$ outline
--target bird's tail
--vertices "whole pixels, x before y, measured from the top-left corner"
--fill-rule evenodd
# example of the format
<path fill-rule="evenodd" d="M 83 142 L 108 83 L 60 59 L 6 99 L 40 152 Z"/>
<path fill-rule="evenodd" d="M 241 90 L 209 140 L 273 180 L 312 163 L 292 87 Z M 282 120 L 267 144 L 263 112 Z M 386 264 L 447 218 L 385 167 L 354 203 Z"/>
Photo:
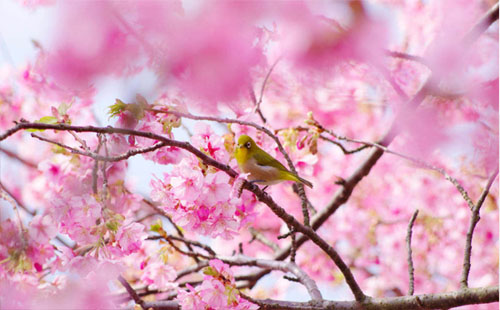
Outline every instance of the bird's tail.
<path fill-rule="evenodd" d="M 304 179 L 298 176 L 297 175 L 297 179 L 302 183 L 307 186 L 311 188 L 313 188 L 313 184 L 307 180 Z"/>
<path fill-rule="evenodd" d="M 281 178 L 285 180 L 289 180 L 302 183 L 303 184 L 311 188 L 313 188 L 313 184 L 312 183 L 308 181 L 289 171 L 283 171 L 280 176 Z"/>

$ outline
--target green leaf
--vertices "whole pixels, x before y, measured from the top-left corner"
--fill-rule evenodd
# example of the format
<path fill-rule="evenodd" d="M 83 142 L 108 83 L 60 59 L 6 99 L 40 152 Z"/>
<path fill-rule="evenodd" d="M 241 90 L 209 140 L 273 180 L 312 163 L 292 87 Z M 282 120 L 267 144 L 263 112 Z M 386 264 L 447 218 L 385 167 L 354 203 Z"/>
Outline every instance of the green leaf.
<path fill-rule="evenodd" d="M 122 101 L 120 99 L 116 99 L 114 104 L 110 106 L 109 105 L 108 112 L 109 116 L 110 114 L 110 118 L 116 116 L 127 108 L 127 104 L 126 104 Z"/>
<path fill-rule="evenodd" d="M 234 287 L 231 285 L 225 285 L 225 294 L 228 298 L 228 302 L 227 300 L 229 306 L 236 305 L 238 304 L 239 290 Z"/>
<path fill-rule="evenodd" d="M 161 222 L 162 221 L 158 219 L 155 223 L 151 224 L 151 226 L 150 230 L 154 232 L 156 232 L 160 234 L 163 230 L 163 226 Z"/>
<path fill-rule="evenodd" d="M 110 231 L 117 232 L 117 231 L 119 227 L 119 223 L 115 221 L 108 221 L 110 222 L 106 222 L 106 226 Z"/>
<path fill-rule="evenodd" d="M 209 267 L 204 268 L 203 272 L 206 276 L 207 275 L 215 277 L 219 275 L 218 274 L 217 270 L 209 266 Z"/>
<path fill-rule="evenodd" d="M 56 124 L 58 123 L 58 119 L 56 117 L 52 116 L 47 116 L 40 118 L 40 120 L 36 122 L 38 123 L 51 124 Z"/>
<path fill-rule="evenodd" d="M 52 116 L 45 116 L 36 121 L 35 122 L 35 123 L 52 124 L 56 124 L 58 123 L 58 119 L 56 117 Z M 44 131 L 44 129 L 28 129 L 25 131 L 31 132 Z"/>

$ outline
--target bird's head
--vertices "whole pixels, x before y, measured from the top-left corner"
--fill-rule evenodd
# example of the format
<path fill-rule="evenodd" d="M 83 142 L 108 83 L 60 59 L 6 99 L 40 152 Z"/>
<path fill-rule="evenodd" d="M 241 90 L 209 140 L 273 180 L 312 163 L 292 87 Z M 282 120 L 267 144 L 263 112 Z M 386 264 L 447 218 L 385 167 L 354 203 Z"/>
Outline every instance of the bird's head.
<path fill-rule="evenodd" d="M 241 135 L 238 140 L 238 145 L 236 146 L 240 149 L 245 150 L 248 152 L 249 152 L 256 149 L 257 147 L 256 143 L 255 142 L 250 136 L 246 135 Z"/>

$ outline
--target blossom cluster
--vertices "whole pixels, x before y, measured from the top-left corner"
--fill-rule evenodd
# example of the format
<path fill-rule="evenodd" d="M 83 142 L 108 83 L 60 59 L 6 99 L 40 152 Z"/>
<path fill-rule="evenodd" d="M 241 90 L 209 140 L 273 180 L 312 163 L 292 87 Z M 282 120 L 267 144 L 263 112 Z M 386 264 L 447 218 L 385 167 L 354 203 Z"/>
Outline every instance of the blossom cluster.
<path fill-rule="evenodd" d="M 203 235 L 214 237 L 220 236 L 225 239 L 232 239 L 237 233 L 254 214 L 253 209 L 256 202 L 251 199 L 245 200 L 246 194 L 243 198 L 236 195 L 230 195 L 233 191 L 231 178 L 224 172 L 216 170 L 212 167 L 206 165 L 193 155 L 185 154 L 184 158 L 169 172 L 164 175 L 163 179 L 154 179 L 151 184 L 152 188 L 151 197 L 160 203 L 162 208 L 173 217 L 174 222 L 191 231 Z M 200 124 L 195 128 L 195 132 L 191 139 L 193 146 L 222 163 L 228 163 L 231 155 L 226 148 L 224 139 L 213 132 L 210 126 Z M 248 219 L 242 222 L 241 219 Z"/>
<path fill-rule="evenodd" d="M 182 308 L 187 310 L 206 309 L 235 310 L 255 310 L 260 307 L 252 303 L 242 297 L 238 289 L 236 289 L 233 273 L 228 265 L 217 259 L 214 259 L 209 261 L 209 267 L 205 267 L 203 283 L 195 288 L 188 284 L 188 290 L 180 290 L 177 298 Z"/>

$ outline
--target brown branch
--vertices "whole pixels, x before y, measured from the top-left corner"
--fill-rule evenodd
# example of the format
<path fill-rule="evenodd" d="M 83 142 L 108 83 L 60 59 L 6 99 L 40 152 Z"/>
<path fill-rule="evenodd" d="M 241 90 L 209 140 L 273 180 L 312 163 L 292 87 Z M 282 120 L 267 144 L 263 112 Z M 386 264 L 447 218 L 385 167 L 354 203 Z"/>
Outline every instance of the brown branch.
<path fill-rule="evenodd" d="M 268 299 L 264 300 L 255 299 L 243 294 L 240 291 L 240 296 L 261 307 L 258 309 L 295 310 L 326 310 L 330 309 L 341 310 L 358 310 L 362 309 L 371 310 L 397 310 L 404 309 L 409 310 L 434 309 L 444 309 L 473 304 L 482 304 L 498 302 L 499 296 L 499 289 L 497 285 L 493 287 L 469 288 L 452 292 L 407 296 L 384 298 L 368 298 L 362 303 L 355 301 L 342 301 L 318 300 L 307 302 L 296 302 L 272 300 Z M 155 310 L 167 310 L 180 309 L 177 302 L 167 301 L 160 301 L 158 302 L 146 302 L 144 306 L 153 308 Z"/>
<path fill-rule="evenodd" d="M 403 52 L 394 51 L 386 50 L 385 53 L 388 56 L 402 59 L 407 60 L 414 61 L 427 66 L 426 59 L 420 56 L 411 55 Z"/>
<path fill-rule="evenodd" d="M 419 211 L 420 210 L 416 210 L 413 214 L 408 225 L 406 238 L 407 252 L 407 258 L 409 277 L 409 286 L 408 295 L 413 295 L 414 291 L 414 269 L 412 255 L 411 241 L 413 225 L 418 215 Z"/>
<path fill-rule="evenodd" d="M 261 89 L 259 99 L 256 98 L 253 88 L 250 91 L 251 98 L 255 105 L 255 112 L 258 114 L 261 119 L 263 123 L 266 123 L 267 121 L 262 112 L 260 108 L 260 106 L 262 102 L 265 89 L 265 87 L 271 74 L 273 70 L 280 60 L 280 58 L 278 58 L 273 64 L 268 71 L 261 86 Z"/>
<path fill-rule="evenodd" d="M 335 249 L 331 246 L 314 231 L 311 227 L 303 225 L 299 222 L 291 215 L 278 205 L 274 201 L 270 195 L 263 191 L 255 185 L 245 181 L 244 187 L 248 190 L 254 193 L 258 200 L 264 203 L 279 217 L 287 224 L 293 227 L 294 231 L 300 232 L 303 234 L 319 247 L 332 259 L 344 276 L 347 283 L 354 295 L 357 301 L 363 301 L 366 297 L 362 291 L 349 268 L 342 259 Z"/>
<path fill-rule="evenodd" d="M 319 290 L 315 282 L 312 278 L 293 262 L 287 262 L 261 259 L 257 259 L 241 255 L 231 257 L 221 257 L 220 260 L 232 266 L 251 266 L 266 268 L 274 270 L 279 270 L 285 272 L 289 272 L 293 274 L 307 289 L 309 294 L 313 300 L 318 301 L 323 299 Z"/>
<path fill-rule="evenodd" d="M 488 29 L 491 24 L 498 20 L 499 16 L 499 4 L 498 2 L 492 6 L 480 19 L 470 31 L 466 34 L 462 40 L 462 44 L 466 46 L 471 46 L 474 41 L 478 39 L 481 34 Z"/>
<path fill-rule="evenodd" d="M 0 151 L 9 157 L 16 160 L 25 165 L 28 167 L 32 168 L 37 169 L 38 165 L 37 164 L 22 158 L 17 154 L 11 151 L 4 148 L 0 147 Z"/>
<path fill-rule="evenodd" d="M 142 309 L 146 309 L 150 308 L 145 306 L 145 302 L 138 296 L 136 292 L 124 278 L 120 275 L 118 278 L 119 282 L 124 286 L 130 296 L 134 301 L 136 304 L 140 305 Z"/>
<path fill-rule="evenodd" d="M 474 205 L 470 197 L 467 192 L 458 180 L 450 175 L 443 169 L 439 167 L 435 166 L 424 161 L 392 150 L 384 146 L 377 143 L 369 142 L 362 141 L 353 139 L 348 139 L 349 141 L 359 143 L 365 144 L 366 146 L 379 148 L 380 149 L 387 153 L 401 157 L 405 159 L 413 162 L 418 165 L 422 166 L 428 169 L 433 170 L 441 174 L 456 187 L 468 205 L 471 210 L 473 209 Z"/>
<path fill-rule="evenodd" d="M 187 245 L 195 246 L 204 250 L 211 255 L 215 257 L 216 253 L 215 252 L 212 248 L 207 245 L 200 243 L 201 242 L 186 239 L 183 237 L 179 237 L 171 235 L 167 235 L 169 236 L 151 236 L 146 238 L 146 240 L 157 240 L 162 239 L 166 240 L 169 239 L 181 242 Z"/>
<path fill-rule="evenodd" d="M 480 197 L 474 207 L 472 211 L 471 220 L 470 218 L 469 226 L 466 237 L 466 243 L 464 253 L 463 267 L 461 279 L 460 283 L 462 288 L 468 288 L 468 279 L 471 266 L 471 262 L 470 261 L 471 257 L 472 245 L 472 241 L 474 230 L 476 225 L 480 219 L 479 212 L 480 214 L 480 209 L 484 202 L 488 194 L 491 187 L 499 172 L 499 168 L 497 167 L 495 172 L 491 175 Z"/>
<path fill-rule="evenodd" d="M 3 189 L 4 192 L 11 197 L 20 208 L 31 216 L 35 216 L 37 214 L 37 210 L 31 210 L 26 207 L 15 195 L 6 188 L 4 184 L 0 181 L 0 189 Z M 68 244 L 60 235 L 56 235 L 55 239 L 65 246 L 70 248 L 74 248 L 76 243 L 72 245 Z"/>
<path fill-rule="evenodd" d="M 97 161 L 112 162 L 120 161 L 139 154 L 150 152 L 154 151 L 167 145 L 163 142 L 155 143 L 154 145 L 147 147 L 134 149 L 130 150 L 123 154 L 116 156 L 103 156 L 97 153 L 99 149 L 95 152 L 82 151 L 56 141 L 48 139 L 32 133 L 31 136 L 43 141 L 57 145 L 68 150 L 72 153 L 79 155 L 90 157 Z"/>
<path fill-rule="evenodd" d="M 252 240 L 249 242 L 252 242 L 253 240 L 257 240 L 271 249 L 275 252 L 279 251 L 280 249 L 278 245 L 270 240 L 261 232 L 250 226 L 249 231 L 252 236 Z"/>

